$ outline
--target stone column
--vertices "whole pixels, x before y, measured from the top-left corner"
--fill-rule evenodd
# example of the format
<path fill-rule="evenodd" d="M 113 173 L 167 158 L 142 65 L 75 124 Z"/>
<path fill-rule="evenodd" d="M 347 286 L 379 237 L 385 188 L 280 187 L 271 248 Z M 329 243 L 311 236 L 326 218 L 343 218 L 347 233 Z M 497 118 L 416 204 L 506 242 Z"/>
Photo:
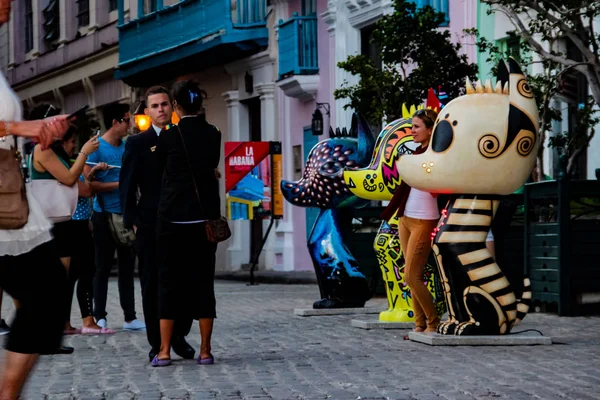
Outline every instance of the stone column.
<path fill-rule="evenodd" d="M 275 103 L 275 90 L 276 86 L 274 82 L 255 84 L 255 89 L 259 96 L 261 103 L 261 136 L 263 141 L 280 141 L 276 129 L 277 117 Z M 265 260 L 264 265 L 267 270 L 273 270 L 276 263 L 276 253 L 280 253 L 278 249 L 281 242 L 273 230 L 277 231 L 278 224 L 277 221 L 264 246 L 262 254 Z M 270 221 L 264 221 L 263 230 L 266 233 Z M 291 156 L 291 154 L 283 154 L 282 159 Z"/>
<path fill-rule="evenodd" d="M 226 252 L 226 265 L 232 270 L 240 270 L 242 264 L 249 262 L 250 256 L 249 236 L 250 232 L 248 222 L 237 220 L 235 221 L 230 221 L 230 226 L 232 233 L 232 238 L 226 242 L 228 245 Z M 228 124 L 228 141 L 243 141 L 240 127 L 241 125 L 241 105 L 239 99 L 239 92 L 237 90 L 225 92 L 222 95 L 227 106 Z M 226 198 L 223 192 L 222 199 Z M 225 164 L 223 168 L 228 168 Z"/>
<path fill-rule="evenodd" d="M 56 88 L 52 90 L 55 101 L 58 106 L 62 110 L 64 110 L 65 109 L 64 104 L 64 97 L 60 88 Z"/>
<path fill-rule="evenodd" d="M 263 83 L 255 85 L 255 91 L 259 94 L 261 103 L 261 128 L 262 132 L 261 136 L 263 141 L 277 141 L 278 137 L 275 124 L 277 120 L 277 116 L 275 112 L 275 97 L 274 93 L 276 88 L 275 83 Z"/>
<path fill-rule="evenodd" d="M 89 0 L 89 16 L 88 33 L 94 32 L 98 27 L 97 15 L 98 13 L 98 7 L 97 0 Z"/>
<path fill-rule="evenodd" d="M 15 7 L 11 7 L 10 18 L 8 22 L 8 43 L 9 47 L 8 52 L 8 63 L 7 67 L 8 69 L 12 68 L 15 64 L 15 30 L 14 25 L 15 11 Z"/>
<path fill-rule="evenodd" d="M 67 35 L 67 18 L 66 1 L 59 1 L 59 38 L 57 43 L 61 46 L 68 42 Z"/>
<path fill-rule="evenodd" d="M 90 109 L 94 110 L 96 108 L 95 95 L 95 89 L 94 84 L 90 78 L 86 77 L 82 79 L 82 85 L 87 98 L 87 105 L 88 103 Z"/>
<path fill-rule="evenodd" d="M 298 244 L 294 242 L 294 234 L 293 213 L 304 213 L 304 209 L 293 207 L 289 202 L 284 200 L 284 216 L 278 223 L 275 231 L 277 239 L 277 243 L 280 250 L 278 253 L 281 263 L 276 263 L 276 269 L 284 271 L 293 271 L 295 268 L 295 249 Z M 291 125 L 290 117 L 291 113 L 291 109 L 290 98 L 285 95 L 282 90 L 278 92 L 279 110 L 278 114 L 282 123 L 279 124 L 280 131 L 279 136 L 282 143 L 283 163 L 283 180 L 294 180 L 294 173 Z"/>

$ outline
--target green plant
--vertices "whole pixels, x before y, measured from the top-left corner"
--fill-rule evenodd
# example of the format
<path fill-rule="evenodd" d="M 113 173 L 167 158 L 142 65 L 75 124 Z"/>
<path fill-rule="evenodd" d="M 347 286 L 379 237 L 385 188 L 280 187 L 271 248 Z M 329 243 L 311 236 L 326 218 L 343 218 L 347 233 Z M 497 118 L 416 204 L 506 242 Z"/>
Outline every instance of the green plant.
<path fill-rule="evenodd" d="M 429 88 L 442 86 L 450 98 L 458 97 L 464 85 L 466 77 L 473 79 L 477 72 L 477 64 L 469 63 L 466 55 L 459 53 L 462 46 L 458 43 L 452 43 L 450 31 L 437 29 L 445 22 L 445 14 L 437 12 L 429 6 L 417 8 L 414 1 L 395 0 L 392 13 L 383 17 L 377 22 L 373 35 L 373 43 L 381 49 L 382 65 L 376 65 L 374 61 L 364 55 L 352 55 L 345 61 L 338 63 L 338 67 L 360 77 L 360 82 L 355 85 L 350 85 L 346 82 L 334 92 L 335 99 L 349 99 L 344 108 L 352 108 L 365 116 L 370 123 L 376 125 L 383 119 L 390 121 L 400 117 L 402 104 L 419 104 L 425 98 Z"/>

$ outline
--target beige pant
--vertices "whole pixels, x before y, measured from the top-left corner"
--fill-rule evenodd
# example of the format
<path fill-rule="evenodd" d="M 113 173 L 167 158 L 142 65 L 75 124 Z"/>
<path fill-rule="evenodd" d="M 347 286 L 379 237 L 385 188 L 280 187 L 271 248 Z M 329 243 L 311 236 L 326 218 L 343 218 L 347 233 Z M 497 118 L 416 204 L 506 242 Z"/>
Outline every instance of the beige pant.
<path fill-rule="evenodd" d="M 411 290 L 412 296 L 412 303 L 415 314 L 415 326 L 421 328 L 427 327 L 431 330 L 435 330 L 439 324 L 440 321 L 436 311 L 432 296 L 427 287 L 424 278 L 424 268 L 428 260 L 431 249 L 431 234 L 434 228 L 437 226 L 438 220 L 428 220 L 416 219 L 404 216 L 400 220 L 398 229 L 401 246 L 405 261 L 404 274 L 405 280 Z"/>

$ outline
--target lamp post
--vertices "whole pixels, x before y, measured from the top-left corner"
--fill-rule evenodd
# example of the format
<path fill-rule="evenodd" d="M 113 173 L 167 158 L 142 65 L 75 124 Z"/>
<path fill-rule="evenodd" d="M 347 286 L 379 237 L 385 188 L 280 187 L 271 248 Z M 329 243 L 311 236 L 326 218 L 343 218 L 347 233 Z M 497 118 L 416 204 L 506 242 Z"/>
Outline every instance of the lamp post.
<path fill-rule="evenodd" d="M 146 107 L 145 101 L 141 100 L 136 109 L 134 113 L 134 121 L 139 130 L 142 132 L 146 130 L 150 127 L 151 122 L 150 117 L 145 114 L 144 111 Z"/>
<path fill-rule="evenodd" d="M 330 117 L 330 108 L 328 103 L 320 103 L 316 102 L 317 107 L 312 117 L 311 126 L 313 135 L 318 136 L 322 135 L 324 132 L 324 121 L 322 112 L 320 110 L 321 108 L 325 110 L 327 116 Z"/>

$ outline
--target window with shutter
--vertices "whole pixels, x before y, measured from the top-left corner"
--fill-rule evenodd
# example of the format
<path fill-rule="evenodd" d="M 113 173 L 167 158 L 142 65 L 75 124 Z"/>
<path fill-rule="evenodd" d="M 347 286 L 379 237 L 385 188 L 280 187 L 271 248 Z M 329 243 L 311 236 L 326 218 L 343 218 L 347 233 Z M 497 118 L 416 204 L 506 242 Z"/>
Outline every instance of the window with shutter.
<path fill-rule="evenodd" d="M 77 6 L 77 15 L 78 27 L 84 27 L 89 25 L 89 0 L 76 0 Z"/>
<path fill-rule="evenodd" d="M 53 42 L 59 38 L 60 34 L 60 23 L 59 4 L 59 0 L 50 0 L 47 5 L 43 10 L 43 18 L 44 40 L 48 43 Z"/>
<path fill-rule="evenodd" d="M 25 0 L 25 24 L 24 28 L 25 30 L 24 34 L 25 40 L 25 51 L 28 52 L 33 49 L 33 11 L 32 0 Z"/>

